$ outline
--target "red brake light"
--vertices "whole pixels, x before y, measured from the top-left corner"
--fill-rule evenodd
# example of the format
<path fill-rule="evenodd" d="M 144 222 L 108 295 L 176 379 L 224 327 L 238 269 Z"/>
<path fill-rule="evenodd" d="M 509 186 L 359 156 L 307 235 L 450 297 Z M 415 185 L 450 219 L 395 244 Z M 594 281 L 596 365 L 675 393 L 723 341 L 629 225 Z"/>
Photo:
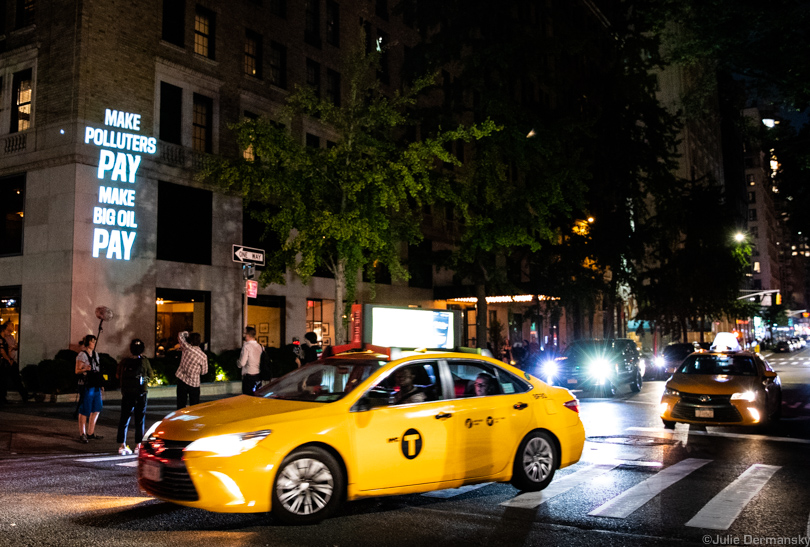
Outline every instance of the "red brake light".
<path fill-rule="evenodd" d="M 575 398 L 575 399 L 565 402 L 564 405 L 567 408 L 575 412 L 579 413 L 580 410 L 579 403 L 578 399 Z"/>

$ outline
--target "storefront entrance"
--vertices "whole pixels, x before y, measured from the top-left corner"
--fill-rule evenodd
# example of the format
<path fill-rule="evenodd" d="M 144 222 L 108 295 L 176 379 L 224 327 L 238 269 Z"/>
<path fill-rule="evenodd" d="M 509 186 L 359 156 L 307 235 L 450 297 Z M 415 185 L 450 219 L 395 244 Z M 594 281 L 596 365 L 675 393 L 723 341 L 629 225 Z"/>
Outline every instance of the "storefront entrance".
<path fill-rule="evenodd" d="M 19 343 L 20 311 L 20 303 L 21 287 L 16 286 L 12 287 L 0 287 L 0 323 L 4 324 L 9 323 L 3 335 L 9 342 L 10 348 L 15 348 Z M 16 360 L 18 353 L 16 349 L 12 349 L 10 356 Z"/>
<path fill-rule="evenodd" d="M 258 295 L 258 298 L 249 298 L 247 325 L 256 329 L 257 340 L 262 346 L 280 348 L 285 338 L 285 313 L 286 305 L 284 296 Z"/>
<path fill-rule="evenodd" d="M 155 340 L 156 356 L 163 356 L 168 351 L 178 346 L 177 334 L 184 331 L 200 333 L 204 343 L 203 348 L 207 349 L 210 338 L 210 292 L 173 289 L 158 289 L 156 291 L 156 331 Z"/>
<path fill-rule="evenodd" d="M 307 332 L 315 332 L 321 345 L 325 346 L 333 344 L 333 337 L 334 305 L 334 300 L 314 299 L 309 299 L 307 302 L 307 309 L 306 326 Z M 339 345 L 339 341 L 334 343 Z"/>

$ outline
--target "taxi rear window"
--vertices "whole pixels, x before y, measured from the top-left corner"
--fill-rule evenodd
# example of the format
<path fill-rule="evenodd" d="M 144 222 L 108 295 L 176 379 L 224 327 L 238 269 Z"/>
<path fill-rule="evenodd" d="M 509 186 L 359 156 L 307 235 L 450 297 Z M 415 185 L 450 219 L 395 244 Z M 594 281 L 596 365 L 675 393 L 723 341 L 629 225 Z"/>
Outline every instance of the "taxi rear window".
<path fill-rule="evenodd" d="M 341 399 L 387 362 L 382 360 L 350 359 L 327 359 L 312 363 L 297 369 L 263 387 L 256 392 L 256 396 L 268 398 L 300 401 L 329 403 Z"/>

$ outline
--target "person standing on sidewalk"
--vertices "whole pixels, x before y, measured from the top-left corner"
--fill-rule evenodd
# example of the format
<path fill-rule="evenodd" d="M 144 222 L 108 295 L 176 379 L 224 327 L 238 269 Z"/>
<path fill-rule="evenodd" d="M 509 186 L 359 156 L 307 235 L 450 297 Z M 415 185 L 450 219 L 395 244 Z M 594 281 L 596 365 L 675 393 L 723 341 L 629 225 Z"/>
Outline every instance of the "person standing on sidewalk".
<path fill-rule="evenodd" d="M 78 414 L 78 422 L 80 434 L 79 442 L 87 444 L 90 439 L 99 440 L 104 437 L 95 434 L 96 423 L 102 408 L 103 379 L 98 355 L 94 350 L 96 343 L 96 336 L 89 334 L 83 339 L 85 349 L 77 355 L 75 370 L 76 374 L 81 376 L 80 385 L 84 393 Z"/>
<path fill-rule="evenodd" d="M 144 434 L 147 399 L 148 381 L 155 375 L 148 359 L 142 355 L 146 345 L 139 339 L 133 339 L 130 345 L 131 356 L 122 360 L 119 364 L 117 370 L 117 377 L 120 381 L 122 398 L 121 403 L 121 412 L 117 435 L 117 441 L 120 445 L 118 454 L 125 455 L 132 454 L 132 450 L 126 445 L 127 432 L 132 414 L 134 413 L 135 447 L 136 454 L 138 450 L 137 446 L 142 442 Z"/>
<path fill-rule="evenodd" d="M 246 327 L 245 332 L 245 340 L 241 350 L 238 366 L 242 371 L 242 394 L 249 395 L 254 395 L 255 391 L 261 385 L 260 364 L 263 347 L 255 340 L 256 332 L 254 327 Z"/>
<path fill-rule="evenodd" d="M 206 355 L 200 347 L 201 339 L 199 333 L 193 333 L 189 335 L 187 331 L 183 331 L 177 336 L 182 352 L 181 362 L 175 375 L 178 381 L 176 401 L 178 410 L 186 406 L 199 404 L 200 398 L 200 377 L 208 373 L 208 360 Z"/>
<path fill-rule="evenodd" d="M 7 389 L 16 389 L 20 395 L 23 402 L 27 402 L 29 398 L 29 394 L 23 382 L 21 377 L 19 364 L 16 358 L 18 349 L 16 341 L 12 333 L 12 325 L 9 320 L 5 323 L 0 324 L 0 406 L 6 402 Z"/>

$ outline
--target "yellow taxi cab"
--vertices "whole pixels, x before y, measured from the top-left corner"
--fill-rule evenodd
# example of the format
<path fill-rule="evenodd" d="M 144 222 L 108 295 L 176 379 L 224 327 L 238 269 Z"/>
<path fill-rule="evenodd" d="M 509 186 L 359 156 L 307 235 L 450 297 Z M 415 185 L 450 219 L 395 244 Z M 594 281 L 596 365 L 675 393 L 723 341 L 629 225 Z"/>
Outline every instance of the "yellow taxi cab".
<path fill-rule="evenodd" d="M 780 418 L 782 401 L 781 383 L 777 374 L 759 354 L 747 351 L 729 352 L 697 352 L 688 356 L 667 381 L 660 405 L 661 417 L 666 428 L 674 428 L 675 423 L 702 424 L 736 426 L 765 426 Z"/>
<path fill-rule="evenodd" d="M 217 512 L 272 512 L 277 519 L 290 523 L 314 523 L 332 515 L 342 501 L 375 496 L 417 493 L 491 481 L 509 482 L 522 491 L 538 491 L 549 485 L 556 470 L 579 461 L 585 437 L 577 400 L 567 389 L 551 386 L 498 360 L 472 352 L 413 352 L 397 355 L 397 351 L 369 348 L 327 355 L 268 384 L 252 396 L 244 395 L 197 405 L 171 413 L 149 430 L 138 454 L 138 482 L 141 489 L 158 499 Z"/>

